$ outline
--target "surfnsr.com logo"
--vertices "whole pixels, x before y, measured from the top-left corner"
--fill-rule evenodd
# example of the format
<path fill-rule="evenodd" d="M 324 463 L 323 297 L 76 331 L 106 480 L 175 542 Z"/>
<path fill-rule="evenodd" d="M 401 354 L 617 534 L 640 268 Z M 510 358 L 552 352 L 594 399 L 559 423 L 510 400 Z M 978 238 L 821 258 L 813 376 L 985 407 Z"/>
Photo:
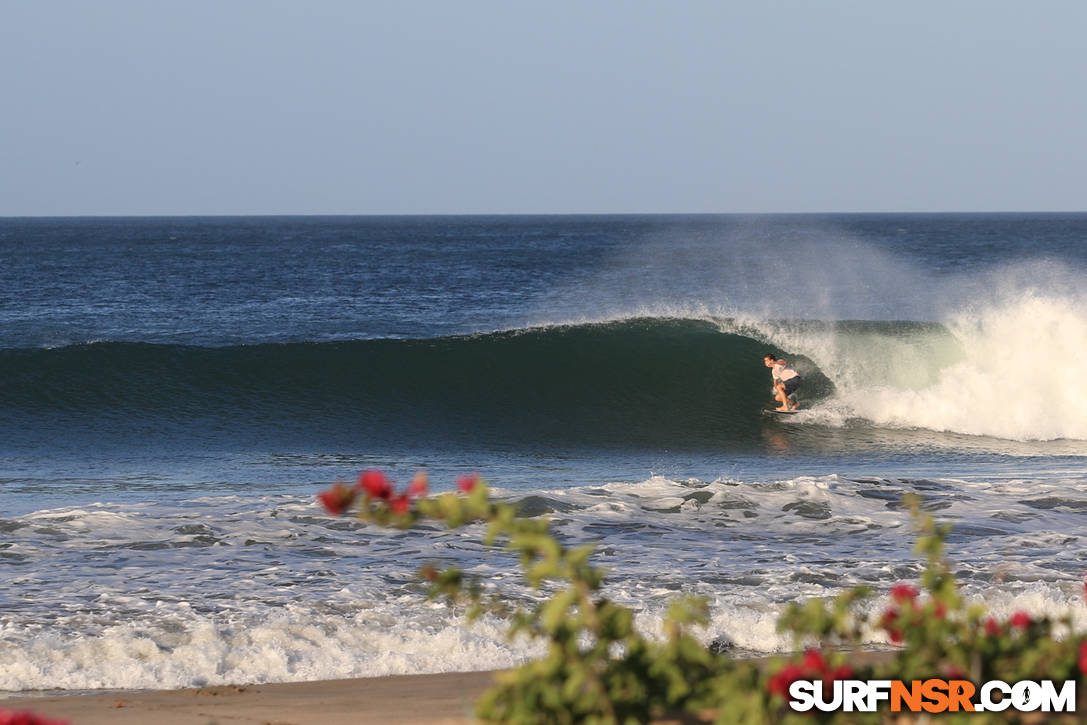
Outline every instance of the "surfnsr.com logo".
<path fill-rule="evenodd" d="M 1049 680 L 1009 683 L 998 680 L 989 681 L 978 687 L 966 680 L 927 679 L 910 681 L 892 680 L 838 680 L 826 684 L 830 691 L 826 691 L 822 680 L 795 680 L 789 686 L 790 707 L 795 711 L 806 712 L 816 709 L 821 711 L 874 712 L 886 703 L 891 712 L 935 713 L 950 712 L 1000 712 L 1010 708 L 1022 712 L 1076 712 L 1076 683 L 1073 679 L 1059 683 Z"/>

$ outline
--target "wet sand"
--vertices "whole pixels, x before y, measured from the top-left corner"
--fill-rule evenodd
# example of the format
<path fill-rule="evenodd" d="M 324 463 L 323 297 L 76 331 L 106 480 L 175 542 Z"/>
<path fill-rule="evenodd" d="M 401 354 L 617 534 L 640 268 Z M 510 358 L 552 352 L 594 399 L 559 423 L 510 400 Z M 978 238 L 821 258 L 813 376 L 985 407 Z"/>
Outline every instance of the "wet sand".
<path fill-rule="evenodd" d="M 226 686 L 166 691 L 151 691 L 13 698 L 0 701 L 0 709 L 33 711 L 41 715 L 67 720 L 73 725 L 208 725 L 252 724 L 265 725 L 345 725 L 389 723 L 399 725 L 465 725 L 476 722 L 473 716 L 475 700 L 491 684 L 493 672 L 434 674 L 260 685 Z"/>
<path fill-rule="evenodd" d="M 414 675 L 258 685 L 224 686 L 162 691 L 119 691 L 110 693 L 13 698 L 0 701 L 0 709 L 15 710 L 28 709 L 45 716 L 67 720 L 72 725 L 376 725 L 475 725 L 474 708 L 477 698 L 492 684 L 495 671 Z M 855 665 L 889 659 L 892 651 L 852 651 L 848 657 Z M 775 661 L 774 657 L 745 658 L 762 668 Z"/>

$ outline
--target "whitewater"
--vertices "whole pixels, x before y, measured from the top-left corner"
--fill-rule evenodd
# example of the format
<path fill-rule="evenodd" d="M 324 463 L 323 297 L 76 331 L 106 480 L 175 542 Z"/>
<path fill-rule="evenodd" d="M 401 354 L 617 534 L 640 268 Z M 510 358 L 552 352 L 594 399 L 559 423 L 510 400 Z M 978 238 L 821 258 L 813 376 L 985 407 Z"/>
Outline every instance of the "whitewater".
<path fill-rule="evenodd" d="M 801 325 L 748 323 L 770 342 L 805 355 L 836 384 L 836 398 L 812 413 L 812 420 L 837 424 L 856 416 L 884 426 L 911 427 L 1023 441 L 1068 439 L 1087 440 L 1087 410 L 1076 380 L 1087 362 L 1087 296 L 1082 289 L 1061 293 L 1061 281 L 1073 275 L 1068 270 L 1047 266 L 1028 275 L 1021 270 L 1003 271 L 988 293 L 944 314 L 940 328 L 892 334 L 834 331 L 813 333 Z"/>
<path fill-rule="evenodd" d="M 409 534 L 329 518 L 310 497 L 282 495 L 269 497 L 205 497 L 155 505 L 102 505 L 41 511 L 0 522 L 10 543 L 4 556 L 21 558 L 25 573 L 10 582 L 25 602 L 8 610 L 0 641 L 4 654 L 0 690 L 182 687 L 237 682 L 267 682 L 506 667 L 540 653 L 527 641 L 506 642 L 503 622 L 491 617 L 466 629 L 463 609 L 426 601 L 414 571 L 426 561 L 459 566 L 511 601 L 530 602 L 541 596 L 519 582 L 511 555 L 482 546 L 480 526 L 452 532 L 429 529 Z M 1040 615 L 1073 611 L 1081 627 L 1087 622 L 1077 570 L 1064 551 L 1083 538 L 1059 532 L 1082 527 L 1083 485 L 1071 496 L 1066 483 L 856 479 L 828 476 L 765 482 L 673 480 L 658 475 L 644 481 L 521 493 L 497 490 L 497 497 L 519 501 L 524 512 L 552 518 L 556 532 L 571 544 L 593 542 L 608 573 L 607 595 L 637 610 L 639 628 L 657 634 L 667 603 L 680 592 L 705 596 L 711 604 L 711 625 L 699 635 L 748 654 L 788 651 L 791 642 L 774 628 L 778 613 L 797 597 L 825 596 L 850 585 L 867 584 L 883 590 L 920 572 L 920 563 L 910 550 L 909 518 L 898 502 L 906 491 L 923 494 L 941 519 L 956 525 L 949 549 L 967 594 L 1003 616 L 1021 608 Z M 993 569 L 1004 572 L 1000 586 L 986 580 Z M 883 633 L 871 632 L 871 644 L 887 644 Z M 110 551 L 124 562 L 115 568 Z"/>

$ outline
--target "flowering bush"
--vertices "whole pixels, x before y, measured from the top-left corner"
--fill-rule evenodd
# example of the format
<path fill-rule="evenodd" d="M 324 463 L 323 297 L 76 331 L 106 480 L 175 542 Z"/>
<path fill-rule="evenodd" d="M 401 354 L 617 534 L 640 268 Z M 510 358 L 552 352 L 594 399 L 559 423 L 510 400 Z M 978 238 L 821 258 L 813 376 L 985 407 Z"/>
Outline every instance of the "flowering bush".
<path fill-rule="evenodd" d="M 889 606 L 877 615 L 860 616 L 852 605 L 872 592 L 860 587 L 827 602 L 816 600 L 790 606 L 779 620 L 779 628 L 792 633 L 798 645 L 817 643 L 822 646 L 857 647 L 866 631 L 882 630 L 896 646 L 895 656 L 870 668 L 863 678 L 913 680 L 936 676 L 983 682 L 995 679 L 1010 682 L 1028 679 L 1073 680 L 1087 673 L 1082 655 L 1087 645 L 1082 635 L 1076 635 L 1071 614 L 1055 619 L 1044 617 L 1036 619 L 1019 610 L 1004 623 L 989 615 L 983 605 L 966 605 L 943 554 L 943 543 L 949 528 L 937 526 L 930 516 L 921 514 L 917 497 L 908 498 L 921 534 L 914 549 L 928 558 L 921 580 L 925 595 L 908 583 L 892 587 Z"/>
<path fill-rule="evenodd" d="M 487 485 L 475 475 L 458 480 L 458 491 L 430 497 L 425 474 L 419 474 L 400 494 L 382 472 L 365 471 L 353 488 L 339 482 L 318 496 L 328 512 L 339 515 L 353 508 L 362 520 L 406 528 L 423 519 L 445 522 L 452 529 L 470 522 L 486 522 L 485 543 L 501 543 L 519 555 L 527 584 L 539 590 L 547 582 L 555 593 L 536 605 L 512 609 L 497 597 L 487 597 L 458 570 L 424 566 L 419 574 L 431 583 L 430 596 L 469 603 L 469 620 L 491 610 L 511 618 L 510 636 L 525 635 L 548 643 L 545 657 L 496 676 L 497 684 L 478 702 L 477 715 L 491 722 L 539 724 L 631 725 L 666 716 L 679 716 L 683 722 L 745 723 L 888 722 L 889 713 L 793 713 L 788 702 L 789 685 L 798 680 L 819 680 L 826 686 L 843 679 L 916 680 L 938 677 L 985 682 L 989 680 L 1084 680 L 1087 673 L 1087 639 L 1075 632 L 1071 616 L 1035 619 L 1019 611 L 1004 623 L 987 614 L 983 606 L 965 604 L 942 551 L 948 530 L 920 512 L 920 499 L 907 497 L 920 534 L 914 549 L 928 560 L 918 587 L 904 582 L 891 588 L 886 609 L 872 613 L 863 606 L 876 592 L 859 586 L 828 600 L 816 599 L 787 607 L 778 621 L 779 630 L 791 633 L 800 656 L 764 665 L 716 655 L 689 634 L 690 627 L 708 623 L 706 601 L 690 597 L 677 599 L 668 610 L 662 640 L 648 639 L 633 627 L 634 612 L 602 596 L 603 572 L 589 563 L 593 546 L 566 549 L 550 533 L 547 521 L 517 517 L 515 506 L 490 500 Z M 848 655 L 877 631 L 884 632 L 894 647 L 866 664 Z M 1021 713 L 1010 711 L 960 714 L 972 723 L 1021 721 Z"/>

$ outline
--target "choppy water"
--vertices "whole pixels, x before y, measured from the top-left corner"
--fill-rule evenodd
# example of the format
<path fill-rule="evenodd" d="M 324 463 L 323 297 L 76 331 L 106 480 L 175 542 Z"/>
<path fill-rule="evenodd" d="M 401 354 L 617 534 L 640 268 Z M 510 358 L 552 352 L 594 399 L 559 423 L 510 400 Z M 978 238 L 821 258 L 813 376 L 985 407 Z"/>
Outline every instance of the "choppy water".
<path fill-rule="evenodd" d="M 460 612 L 424 602 L 412 572 L 428 559 L 458 563 L 514 597 L 528 597 L 508 556 L 480 547 L 477 530 L 388 532 L 322 514 L 312 495 L 330 481 L 376 466 L 403 480 L 425 467 L 442 490 L 460 474 L 477 470 L 529 513 L 549 516 L 564 539 L 597 543 L 611 596 L 638 608 L 640 625 L 652 632 L 669 597 L 685 591 L 709 597 L 714 621 L 704 638 L 728 637 L 744 650 L 765 652 L 788 646 L 772 626 L 784 602 L 864 582 L 884 588 L 919 571 L 900 494 L 917 491 L 938 517 L 956 525 L 949 545 L 969 593 L 1001 612 L 1074 610 L 1086 624 L 1081 581 L 1087 569 L 1087 411 L 1076 383 L 1087 363 L 1087 215 L 867 215 L 812 217 L 559 217 L 0 220 L 0 688 L 5 690 L 165 687 L 503 667 L 532 654 L 524 643 L 507 643 L 499 620 L 464 629 Z M 760 414 L 771 404 L 764 351 L 781 351 L 804 374 L 804 412 L 783 422 Z"/>

